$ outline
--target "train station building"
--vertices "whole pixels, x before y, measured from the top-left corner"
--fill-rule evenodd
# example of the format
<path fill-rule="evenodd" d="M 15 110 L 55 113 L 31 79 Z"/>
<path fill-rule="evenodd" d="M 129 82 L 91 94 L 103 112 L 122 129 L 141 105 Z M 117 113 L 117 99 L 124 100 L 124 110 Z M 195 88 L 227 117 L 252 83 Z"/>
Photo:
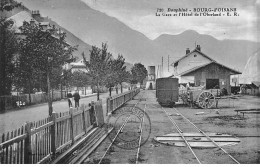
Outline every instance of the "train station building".
<path fill-rule="evenodd" d="M 191 52 L 187 47 L 186 54 L 186 55 L 182 57 L 173 63 L 171 64 L 174 68 L 173 76 L 171 77 L 175 77 L 179 78 L 179 83 L 192 83 L 196 86 L 205 86 L 206 89 L 221 89 L 225 88 L 229 94 L 231 93 L 230 78 L 231 75 L 234 75 L 241 74 L 241 72 L 237 71 L 217 62 L 210 57 L 205 54 L 201 52 L 201 48 L 198 44 L 195 49 Z"/>

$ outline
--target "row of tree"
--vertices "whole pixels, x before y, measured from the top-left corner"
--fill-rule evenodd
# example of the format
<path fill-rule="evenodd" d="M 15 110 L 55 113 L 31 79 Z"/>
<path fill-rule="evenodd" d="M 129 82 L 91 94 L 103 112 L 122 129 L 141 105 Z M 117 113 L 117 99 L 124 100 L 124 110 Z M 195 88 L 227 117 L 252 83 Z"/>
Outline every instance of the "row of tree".
<path fill-rule="evenodd" d="M 22 91 L 30 94 L 32 90 L 36 88 L 39 90 L 46 91 L 49 97 L 50 116 L 52 112 L 52 102 L 50 94 L 51 88 L 57 88 L 61 82 L 62 76 L 62 66 L 66 63 L 73 61 L 72 54 L 76 48 L 67 44 L 65 40 L 66 35 L 64 33 L 60 33 L 55 27 L 49 27 L 48 29 L 44 29 L 33 21 L 29 22 L 24 22 L 22 27 L 18 30 L 13 28 L 13 21 L 4 17 L 5 13 L 20 5 L 14 1 L 10 0 L 5 0 L 0 2 L 0 11 L 1 15 L 0 26 L 0 88 L 0 96 L 9 95 L 14 88 L 18 91 Z M 0 100 L 0 110 L 5 110 L 5 100 Z M 15 32 L 21 32 L 18 34 Z"/>
<path fill-rule="evenodd" d="M 105 86 L 109 89 L 110 93 L 110 97 L 111 95 L 112 86 L 118 88 L 119 84 L 121 88 L 121 94 L 123 91 L 123 82 L 127 82 L 132 84 L 143 83 L 143 81 L 147 75 L 147 71 L 145 67 L 140 63 L 135 64 L 131 70 L 132 71 L 127 71 L 126 68 L 125 63 L 125 59 L 120 53 L 116 59 L 114 59 L 112 55 L 107 49 L 107 45 L 106 43 L 102 43 L 102 48 L 99 48 L 95 46 L 92 46 L 92 50 L 90 50 L 90 61 L 86 60 L 84 53 L 82 54 L 86 68 L 88 72 L 88 74 L 91 78 L 91 84 L 97 86 L 97 100 L 99 100 L 99 88 L 103 86 Z"/>
<path fill-rule="evenodd" d="M 74 62 L 75 60 L 72 55 L 77 48 L 78 47 L 68 45 L 65 40 L 66 34 L 61 32 L 54 27 L 50 27 L 47 29 L 43 29 L 38 24 L 25 22 L 20 29 L 20 35 L 15 34 L 15 30 L 11 29 L 13 22 L 1 16 L 0 25 L 0 96 L 9 95 L 14 87 L 18 91 L 30 94 L 34 88 L 35 90 L 47 92 L 49 97 L 49 113 L 51 116 L 52 110 L 52 102 L 50 94 L 51 89 L 58 89 L 61 85 L 70 86 L 83 87 L 87 85 L 96 86 L 98 93 L 97 97 L 99 100 L 99 88 L 104 86 L 109 88 L 111 96 L 111 88 L 120 84 L 122 92 L 122 82 L 128 82 L 135 85 L 138 82 L 142 83 L 147 74 L 145 67 L 140 63 L 135 64 L 131 70 L 132 71 L 127 71 L 125 65 L 125 60 L 121 54 L 115 60 L 112 55 L 107 49 L 107 44 L 102 44 L 101 49 L 93 45 L 90 51 L 90 60 L 86 60 L 84 52 L 82 54 L 87 71 L 86 73 L 80 71 L 72 73 L 71 71 L 62 69 L 63 64 Z M 11 0 L 1 1 L 0 8 L 0 12 L 9 11 L 21 4 L 10 5 Z M 0 107 L 4 107 L 4 103 L 1 102 Z"/>

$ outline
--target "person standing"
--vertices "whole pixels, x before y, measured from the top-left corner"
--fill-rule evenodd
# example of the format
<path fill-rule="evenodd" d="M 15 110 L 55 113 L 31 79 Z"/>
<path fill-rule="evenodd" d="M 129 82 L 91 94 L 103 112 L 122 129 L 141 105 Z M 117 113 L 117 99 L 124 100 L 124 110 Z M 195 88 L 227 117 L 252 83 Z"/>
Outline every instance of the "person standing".
<path fill-rule="evenodd" d="M 73 107 L 72 102 L 72 97 L 73 97 L 70 90 L 67 94 L 68 101 L 69 107 Z"/>
<path fill-rule="evenodd" d="M 79 107 L 79 102 L 80 96 L 77 90 L 73 95 L 75 103 L 75 108 Z"/>

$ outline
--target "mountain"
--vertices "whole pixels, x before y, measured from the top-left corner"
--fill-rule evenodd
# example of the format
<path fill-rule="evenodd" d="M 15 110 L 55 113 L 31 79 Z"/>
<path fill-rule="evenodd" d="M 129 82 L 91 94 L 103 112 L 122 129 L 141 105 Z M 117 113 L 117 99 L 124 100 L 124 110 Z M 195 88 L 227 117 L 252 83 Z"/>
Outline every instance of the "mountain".
<path fill-rule="evenodd" d="M 113 53 L 114 57 L 117 57 L 117 54 L 121 54 L 125 57 L 127 62 L 132 63 L 136 63 L 140 62 L 147 66 L 148 65 L 156 65 L 161 64 L 163 55 L 164 57 L 164 67 L 167 67 L 167 56 L 170 55 L 170 64 L 175 60 L 185 55 L 186 48 L 194 49 L 195 43 L 201 45 L 202 49 L 202 52 L 219 62 L 232 68 L 236 68 L 242 71 L 249 56 L 253 54 L 257 49 L 257 43 L 255 42 L 240 40 L 218 40 L 211 36 L 210 35 L 200 34 L 194 31 L 189 30 L 177 35 L 172 35 L 164 34 L 153 40 L 149 39 L 143 34 L 132 29 L 117 19 L 99 11 L 92 9 L 80 0 L 18 0 L 31 9 L 35 9 L 40 10 L 43 14 L 51 17 L 56 20 L 58 24 L 64 27 L 86 43 L 100 47 L 102 42 L 107 42 L 109 51 Z"/>
<path fill-rule="evenodd" d="M 62 29 L 60 30 L 66 33 L 66 42 L 67 42 L 72 46 L 78 46 L 76 51 L 74 51 L 73 56 L 77 58 L 77 60 L 82 59 L 82 52 L 89 52 L 90 49 L 91 51 L 91 46 L 88 44 L 84 42 L 69 31 L 65 28 L 61 26 L 50 18 L 49 17 L 45 17 L 39 16 L 41 17 L 37 17 L 37 21 L 44 22 L 49 22 L 52 27 L 53 25 L 57 28 L 58 28 Z M 24 11 L 28 12 L 28 16 L 30 12 L 30 10 L 24 5 L 20 5 L 22 6 L 17 7 L 12 10 L 8 12 L 5 12 L 5 17 L 8 18 L 14 15 L 15 15 L 20 12 Z M 86 54 L 86 58 L 88 59 L 89 58 L 89 54 Z"/>
<path fill-rule="evenodd" d="M 84 42 L 69 31 L 61 26 L 57 23 L 51 19 L 46 17 L 44 19 L 45 22 L 49 22 L 51 26 L 52 25 L 55 25 L 56 28 L 59 28 L 66 33 L 66 41 L 72 46 L 77 46 L 77 50 L 73 52 L 73 57 L 74 55 L 77 59 L 78 60 L 82 59 L 82 52 L 87 52 L 89 53 L 89 49 L 90 51 L 92 48 L 90 45 Z M 86 59 L 89 59 L 89 54 L 86 54 L 85 55 Z"/>
<path fill-rule="evenodd" d="M 218 40 L 210 35 L 200 34 L 195 31 L 191 30 L 187 30 L 180 34 L 176 35 L 169 35 L 165 34 L 160 36 L 153 41 L 162 47 L 166 50 L 169 55 L 175 57 L 173 58 L 178 58 L 184 56 L 186 48 L 190 48 L 191 50 L 195 49 L 195 45 L 198 44 L 201 46 L 201 51 L 210 57 L 219 62 L 232 68 L 238 69 L 242 71 L 250 55 L 254 53 L 259 45 L 259 43 L 249 41 L 241 40 Z"/>
<path fill-rule="evenodd" d="M 88 44 L 95 45 L 101 47 L 102 42 L 107 42 L 108 46 L 108 50 L 113 53 L 114 57 L 117 57 L 117 54 L 122 54 L 126 59 L 126 61 L 132 63 L 143 62 L 147 65 L 152 63 L 157 64 L 158 57 L 165 55 L 163 50 L 158 49 L 158 46 L 151 40 L 141 33 L 130 28 L 126 25 L 115 18 L 109 16 L 103 13 L 93 9 L 88 6 L 80 0 L 50 0 L 52 1 L 46 0 L 22 0 L 23 4 L 25 4 L 28 8 L 36 10 L 40 10 L 42 14 L 47 15 L 51 17 L 56 20 L 59 20 L 58 24 L 64 27 L 71 32 Z"/>

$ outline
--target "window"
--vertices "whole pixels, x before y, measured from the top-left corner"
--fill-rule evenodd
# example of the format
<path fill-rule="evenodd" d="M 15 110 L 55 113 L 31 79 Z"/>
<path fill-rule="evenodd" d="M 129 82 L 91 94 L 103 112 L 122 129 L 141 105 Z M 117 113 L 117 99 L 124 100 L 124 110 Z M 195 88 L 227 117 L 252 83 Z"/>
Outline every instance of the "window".
<path fill-rule="evenodd" d="M 196 53 L 194 56 L 195 57 L 197 57 Z"/>

